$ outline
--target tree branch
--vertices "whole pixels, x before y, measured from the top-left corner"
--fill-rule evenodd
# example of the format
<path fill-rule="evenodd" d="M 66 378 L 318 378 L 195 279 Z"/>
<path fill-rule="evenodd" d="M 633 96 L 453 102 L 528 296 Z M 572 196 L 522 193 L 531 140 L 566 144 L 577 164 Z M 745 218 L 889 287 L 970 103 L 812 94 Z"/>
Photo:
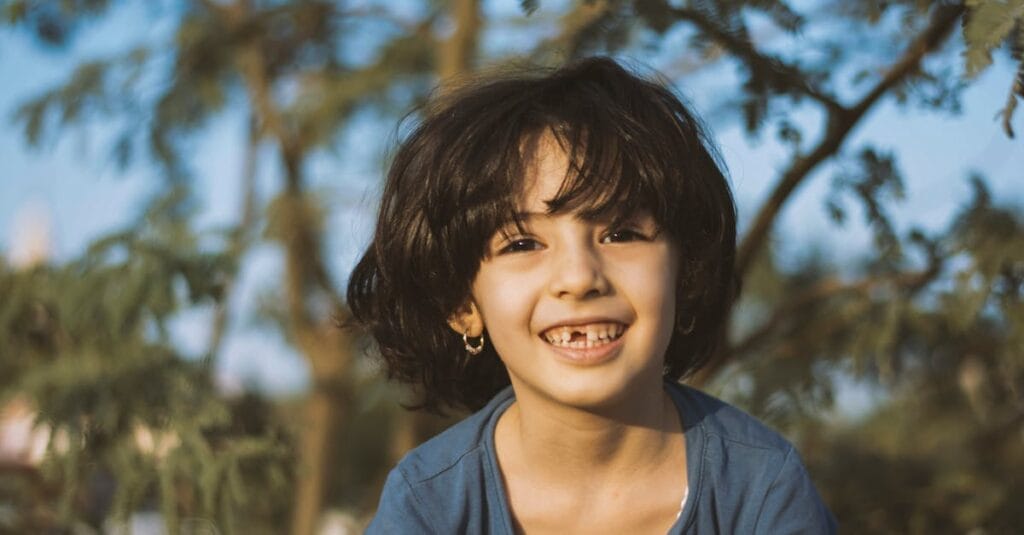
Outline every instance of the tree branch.
<path fill-rule="evenodd" d="M 292 216 L 288 216 L 288 223 L 294 226 L 294 235 L 286 244 L 290 256 L 296 256 L 286 269 L 292 275 L 286 275 L 287 281 L 288 306 L 296 333 L 317 331 L 319 323 L 311 318 L 307 309 L 305 294 L 307 280 L 311 280 L 328 295 L 336 312 L 341 313 L 343 300 L 339 291 L 335 288 L 319 253 L 319 237 L 315 236 L 306 219 L 298 211 L 302 210 L 298 204 L 303 194 L 302 161 L 304 154 L 303 141 L 299 133 L 289 128 L 282 112 L 274 102 L 271 95 L 271 85 L 260 43 L 255 41 L 246 44 L 240 52 L 239 67 L 248 94 L 256 113 L 261 134 L 268 135 L 278 143 L 285 174 L 285 193 L 293 204 L 288 210 L 297 210 Z M 220 11 L 228 28 L 235 28 L 241 25 L 249 14 L 248 1 L 239 0 L 235 4 Z"/>
<path fill-rule="evenodd" d="M 213 0 L 196 0 L 199 4 L 212 13 L 219 15 L 224 15 L 226 7 L 220 4 Z"/>
<path fill-rule="evenodd" d="M 804 72 L 797 66 L 787 63 L 776 57 L 763 54 L 756 49 L 752 43 L 733 34 L 721 27 L 700 11 L 690 8 L 672 8 L 671 13 L 679 19 L 691 22 L 700 30 L 714 39 L 730 53 L 742 61 L 756 78 L 769 80 L 774 87 L 809 97 L 825 106 L 829 111 L 842 111 L 842 105 L 832 96 L 818 88 L 808 80 Z"/>
<path fill-rule="evenodd" d="M 478 36 L 481 24 L 479 0 L 453 0 L 450 10 L 455 23 L 455 28 L 450 37 L 439 46 L 438 69 L 438 75 L 441 80 L 452 78 L 469 71 L 472 67 L 476 53 Z"/>
<path fill-rule="evenodd" d="M 848 284 L 833 278 L 821 281 L 793 297 L 775 309 L 772 314 L 761 326 L 733 345 L 703 368 L 690 382 L 700 387 L 713 377 L 729 362 L 742 358 L 770 340 L 787 319 L 800 312 L 827 300 L 846 294 L 867 294 L 879 287 L 888 286 L 904 290 L 910 293 L 916 293 L 938 277 L 941 272 L 944 261 L 941 257 L 933 256 L 925 269 L 918 271 L 893 273 L 868 277 Z"/>
<path fill-rule="evenodd" d="M 835 154 L 852 129 L 872 106 L 885 94 L 918 68 L 924 57 L 938 48 L 949 34 L 964 10 L 963 5 L 939 6 L 934 12 L 929 24 L 910 44 L 896 63 L 889 68 L 883 78 L 861 99 L 853 107 L 833 109 L 829 114 L 828 125 L 824 136 L 815 149 L 806 157 L 798 157 L 784 174 L 753 220 L 747 234 L 738 248 L 735 273 L 741 278 L 749 271 L 754 257 L 766 239 L 773 224 L 783 206 L 795 190 L 820 163 Z"/>
<path fill-rule="evenodd" d="M 268 70 L 261 41 L 256 37 L 243 44 L 239 54 L 239 68 L 259 125 L 259 133 L 270 135 L 278 144 L 285 182 L 281 196 L 278 216 L 282 243 L 285 251 L 284 288 L 288 321 L 286 328 L 298 349 L 304 354 L 311 370 L 312 386 L 305 407 L 306 428 L 301 435 L 298 452 L 299 468 L 304 477 L 297 485 L 290 532 L 299 535 L 314 534 L 322 508 L 329 451 L 328 440 L 333 427 L 346 412 L 347 404 L 337 387 L 346 377 L 352 358 L 350 333 L 336 328 L 330 315 L 317 310 L 318 297 L 327 296 L 332 302 L 334 315 L 341 315 L 340 294 L 333 288 L 321 251 L 323 240 L 306 200 L 303 167 L 307 148 L 300 129 L 289 128 L 284 115 L 272 98 L 272 74 Z M 252 13 L 247 0 L 237 0 L 222 18 L 230 32 L 239 28 Z"/>
<path fill-rule="evenodd" d="M 936 278 L 941 270 L 938 264 L 921 271 L 899 273 L 865 278 L 855 282 L 846 284 L 834 279 L 825 280 L 799 294 L 777 308 L 769 319 L 758 329 L 734 345 L 729 352 L 735 355 L 740 355 L 752 351 L 771 335 L 786 319 L 795 313 L 826 300 L 845 294 L 867 294 L 879 287 L 888 286 L 904 289 L 913 293 Z"/>
<path fill-rule="evenodd" d="M 421 27 L 424 21 L 404 18 L 392 12 L 383 6 L 369 6 L 360 8 L 338 9 L 334 14 L 341 19 L 375 19 L 389 23 L 408 34 L 415 34 Z M 428 15 L 428 19 L 433 18 Z"/>
<path fill-rule="evenodd" d="M 571 56 L 571 51 L 584 33 L 588 32 L 595 24 L 599 24 L 604 17 L 610 12 L 612 6 L 608 0 L 598 0 L 591 2 L 579 2 L 574 9 L 562 16 L 560 23 L 562 27 L 562 32 L 556 36 L 539 43 L 531 52 L 530 57 L 535 61 L 545 54 L 555 52 L 561 54 L 562 61 Z"/>

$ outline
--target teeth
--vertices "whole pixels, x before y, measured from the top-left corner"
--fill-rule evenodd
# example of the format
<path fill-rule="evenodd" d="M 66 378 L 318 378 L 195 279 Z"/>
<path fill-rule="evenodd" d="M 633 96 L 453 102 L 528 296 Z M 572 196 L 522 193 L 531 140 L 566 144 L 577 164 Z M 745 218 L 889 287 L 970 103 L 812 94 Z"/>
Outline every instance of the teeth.
<path fill-rule="evenodd" d="M 554 345 L 558 346 L 578 349 L 595 347 L 615 340 L 623 333 L 624 325 L 616 323 L 598 323 L 571 327 L 556 327 L 542 334 L 545 340 Z M 582 334 L 586 338 L 576 340 L 572 339 L 574 333 Z"/>

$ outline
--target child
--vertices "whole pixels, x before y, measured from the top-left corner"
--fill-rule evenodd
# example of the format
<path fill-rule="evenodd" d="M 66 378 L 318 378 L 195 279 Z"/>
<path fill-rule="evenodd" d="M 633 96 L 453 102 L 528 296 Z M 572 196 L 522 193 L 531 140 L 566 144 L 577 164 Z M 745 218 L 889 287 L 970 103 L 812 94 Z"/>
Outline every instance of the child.
<path fill-rule="evenodd" d="M 594 57 L 543 75 L 506 76 L 477 82 L 438 97 L 426 106 L 420 123 L 399 148 L 386 181 L 374 240 L 352 274 L 347 295 L 355 317 L 373 334 L 390 377 L 419 388 L 425 408 L 466 407 L 478 412 L 409 453 L 388 477 L 370 533 L 831 533 L 836 527 L 792 446 L 748 415 L 677 381 L 700 368 L 713 353 L 734 295 L 735 206 L 712 144 L 696 119 L 668 89 L 627 72 L 612 60 Z"/>

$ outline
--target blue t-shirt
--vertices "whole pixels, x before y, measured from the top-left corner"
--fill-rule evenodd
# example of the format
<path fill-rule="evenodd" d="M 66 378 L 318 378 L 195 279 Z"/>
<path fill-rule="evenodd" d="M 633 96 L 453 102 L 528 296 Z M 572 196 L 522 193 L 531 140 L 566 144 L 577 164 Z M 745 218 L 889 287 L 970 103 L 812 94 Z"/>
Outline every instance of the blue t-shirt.
<path fill-rule="evenodd" d="M 836 522 L 819 496 L 794 448 L 782 437 L 739 409 L 687 386 L 666 381 L 666 388 L 680 413 L 686 444 L 688 494 L 681 514 L 670 529 L 669 534 L 753 533 L 776 534 L 807 533 L 836 533 Z M 484 408 L 407 454 L 388 476 L 376 514 L 368 529 L 368 534 L 510 534 L 515 533 L 495 453 L 494 431 L 498 418 L 515 399 L 510 386 L 495 396 Z"/>

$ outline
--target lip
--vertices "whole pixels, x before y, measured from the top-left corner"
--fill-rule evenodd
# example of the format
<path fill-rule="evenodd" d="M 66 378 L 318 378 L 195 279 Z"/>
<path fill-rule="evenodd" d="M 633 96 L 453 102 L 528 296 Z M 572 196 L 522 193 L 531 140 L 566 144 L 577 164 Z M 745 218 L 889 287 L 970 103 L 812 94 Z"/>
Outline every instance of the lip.
<path fill-rule="evenodd" d="M 622 320 L 601 316 L 576 318 L 551 324 L 539 331 L 538 337 L 544 345 L 548 347 L 561 360 L 577 366 L 592 366 L 601 364 L 611 360 L 617 356 L 621 350 L 626 332 L 629 328 L 630 324 Z M 585 348 L 576 348 L 556 346 L 550 343 L 544 338 L 543 333 L 553 328 L 574 327 L 594 323 L 615 323 L 623 325 L 623 332 L 617 339 L 597 347 Z"/>
<path fill-rule="evenodd" d="M 609 361 L 618 356 L 623 344 L 623 335 L 617 339 L 601 346 L 589 348 L 577 348 L 561 347 L 553 345 L 544 340 L 541 341 L 561 360 L 577 366 L 592 366 L 601 364 Z"/>

